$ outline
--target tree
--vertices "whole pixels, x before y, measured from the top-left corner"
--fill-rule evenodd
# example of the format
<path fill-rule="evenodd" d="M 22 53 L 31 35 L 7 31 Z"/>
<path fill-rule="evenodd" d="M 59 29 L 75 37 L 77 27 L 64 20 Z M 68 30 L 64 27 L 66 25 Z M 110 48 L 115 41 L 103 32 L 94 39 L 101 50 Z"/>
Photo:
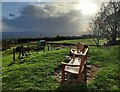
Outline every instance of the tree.
<path fill-rule="evenodd" d="M 89 24 L 89 26 L 92 31 L 94 36 L 95 36 L 97 40 L 99 40 L 101 36 L 107 39 L 107 42 L 112 45 L 114 45 L 116 42 L 117 35 L 119 30 L 120 30 L 120 1 L 114 2 L 116 1 L 110 1 L 106 4 L 107 3 L 103 3 L 101 7 L 99 13 L 98 11 L 98 15 L 97 13 L 95 17 Z M 92 26 L 94 27 L 91 27 Z"/>
<path fill-rule="evenodd" d="M 102 19 L 101 21 L 100 12 L 98 12 L 94 18 L 90 20 L 92 21 L 89 22 L 89 28 L 88 29 L 91 35 L 93 35 L 94 40 L 96 45 L 97 45 L 97 48 L 100 44 L 100 39 L 103 37 L 101 31 L 102 33 L 101 29 L 102 30 L 100 27 L 102 26 L 100 26 Z"/>

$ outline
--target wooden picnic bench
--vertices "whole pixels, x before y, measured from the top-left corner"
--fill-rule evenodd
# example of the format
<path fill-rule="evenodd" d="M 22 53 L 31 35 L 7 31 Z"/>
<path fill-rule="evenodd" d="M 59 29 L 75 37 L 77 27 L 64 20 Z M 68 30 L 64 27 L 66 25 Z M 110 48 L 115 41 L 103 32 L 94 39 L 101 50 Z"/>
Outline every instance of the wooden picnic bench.
<path fill-rule="evenodd" d="M 78 77 L 76 80 L 77 83 L 81 82 L 82 78 L 82 74 L 87 61 L 87 57 L 89 49 L 87 47 L 82 55 L 81 53 L 79 56 L 80 57 L 76 57 L 74 53 L 73 52 L 73 56 L 69 63 L 60 62 L 62 63 L 62 83 L 64 83 L 65 79 L 65 73 L 68 72 L 66 73 L 76 74 Z"/>

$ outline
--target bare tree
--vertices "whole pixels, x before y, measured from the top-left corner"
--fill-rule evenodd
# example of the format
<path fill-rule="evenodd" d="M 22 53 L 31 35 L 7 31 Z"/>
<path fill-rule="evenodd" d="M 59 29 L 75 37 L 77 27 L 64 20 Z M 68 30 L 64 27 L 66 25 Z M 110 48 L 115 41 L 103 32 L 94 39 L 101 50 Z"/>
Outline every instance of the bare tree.
<path fill-rule="evenodd" d="M 99 27 L 102 27 L 100 25 L 102 20 L 101 19 L 100 12 L 99 12 L 95 15 L 97 16 L 92 19 L 91 20 L 89 23 L 89 28 L 88 29 L 91 35 L 93 35 L 94 41 L 97 46 L 97 48 L 100 44 L 100 39 L 103 37 L 101 32 L 103 32 L 100 30 L 103 30 Z"/>
<path fill-rule="evenodd" d="M 100 10 L 96 16 L 92 21 L 92 22 L 89 23 L 89 26 L 92 31 L 94 36 L 96 36 L 96 38 L 98 41 L 101 36 L 102 36 L 107 39 L 108 43 L 112 45 L 114 45 L 116 42 L 117 34 L 120 29 L 120 1 L 114 2 L 116 1 L 109 1 L 107 4 L 103 3 L 100 9 Z"/>

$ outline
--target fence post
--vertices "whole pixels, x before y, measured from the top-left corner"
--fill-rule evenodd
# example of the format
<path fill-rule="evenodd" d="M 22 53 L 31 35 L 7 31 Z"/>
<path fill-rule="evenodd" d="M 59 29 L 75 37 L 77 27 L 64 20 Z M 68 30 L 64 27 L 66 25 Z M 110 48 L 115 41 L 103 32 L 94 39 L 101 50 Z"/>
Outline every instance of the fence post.
<path fill-rule="evenodd" d="M 49 50 L 49 45 L 48 47 L 48 52 Z"/>
<path fill-rule="evenodd" d="M 15 62 L 15 49 L 13 47 L 13 62 Z"/>
<path fill-rule="evenodd" d="M 45 51 L 45 45 L 44 47 L 44 53 Z"/>
<path fill-rule="evenodd" d="M 21 46 L 21 51 L 23 57 L 24 55 L 24 49 L 22 44 Z"/>
<path fill-rule="evenodd" d="M 28 46 L 28 54 L 29 56 L 29 51 L 30 49 L 28 44 Z"/>

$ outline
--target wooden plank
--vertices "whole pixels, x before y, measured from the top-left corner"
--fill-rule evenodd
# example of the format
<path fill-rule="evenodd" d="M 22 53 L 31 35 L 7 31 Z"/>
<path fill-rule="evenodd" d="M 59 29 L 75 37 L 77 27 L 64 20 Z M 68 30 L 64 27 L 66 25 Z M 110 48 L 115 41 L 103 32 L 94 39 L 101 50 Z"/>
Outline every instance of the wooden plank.
<path fill-rule="evenodd" d="M 71 60 L 68 64 L 74 65 L 78 65 L 77 67 L 71 66 L 67 66 L 66 64 L 65 71 L 70 72 L 76 74 L 80 73 L 79 72 L 80 64 L 81 59 L 77 57 L 75 59 L 71 59 Z"/>
<path fill-rule="evenodd" d="M 81 55 L 84 54 L 80 51 L 74 50 L 76 49 L 72 49 L 70 50 L 72 54 L 77 55 Z"/>

